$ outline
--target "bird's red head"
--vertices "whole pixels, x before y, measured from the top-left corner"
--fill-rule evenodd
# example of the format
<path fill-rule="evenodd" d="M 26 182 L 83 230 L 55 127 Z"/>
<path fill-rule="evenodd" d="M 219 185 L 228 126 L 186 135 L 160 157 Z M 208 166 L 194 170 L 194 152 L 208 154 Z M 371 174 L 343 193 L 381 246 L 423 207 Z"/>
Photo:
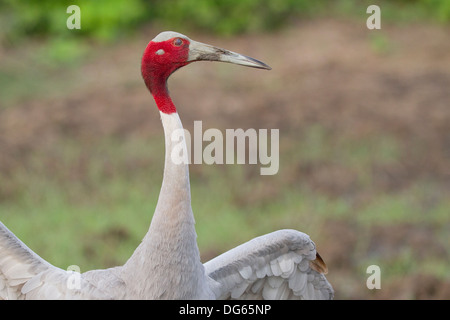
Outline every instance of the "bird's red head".
<path fill-rule="evenodd" d="M 170 75 L 179 68 L 188 64 L 189 50 L 190 40 L 184 37 L 181 37 L 175 34 L 167 34 L 163 38 L 160 34 L 157 38 L 153 39 L 147 46 L 142 59 L 141 70 L 144 81 L 147 87 L 153 95 L 160 111 L 167 113 L 172 113 L 176 112 L 175 107 L 168 94 L 167 85 L 167 80 Z M 167 41 L 163 39 L 170 37 Z"/>
<path fill-rule="evenodd" d="M 194 41 L 183 35 L 175 32 L 167 31 L 161 33 L 156 37 L 147 45 L 142 59 L 141 70 L 145 83 L 147 87 L 153 95 L 159 110 L 169 114 L 177 111 L 169 95 L 167 87 L 167 79 L 176 70 L 194 61 L 219 61 L 233 63 L 256 68 L 271 69 L 269 66 L 255 59 L 223 49 L 215 47 Z"/>

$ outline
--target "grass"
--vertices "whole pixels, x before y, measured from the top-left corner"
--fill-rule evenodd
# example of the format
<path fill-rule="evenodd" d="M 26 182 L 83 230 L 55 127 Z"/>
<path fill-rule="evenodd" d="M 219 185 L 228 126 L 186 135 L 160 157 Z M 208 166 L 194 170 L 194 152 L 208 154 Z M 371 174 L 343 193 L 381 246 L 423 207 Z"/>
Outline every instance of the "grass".
<path fill-rule="evenodd" d="M 58 96 L 76 87 L 79 82 L 80 75 L 76 71 L 82 63 L 89 60 L 89 56 L 86 44 L 80 41 L 56 39 L 44 44 L 32 41 L 26 44 L 19 54 L 6 54 L 2 55 L 2 63 L 0 67 L 0 89 L 1 99 L 0 110 L 7 107 L 12 106 L 20 101 L 26 101 L 32 99 L 54 96 Z M 42 75 L 46 75 L 44 81 Z"/>
<path fill-rule="evenodd" d="M 158 188 L 152 188 L 153 184 L 146 181 L 161 182 L 161 172 L 156 175 L 156 169 L 151 167 L 146 178 L 146 171 L 141 175 L 126 169 L 130 164 L 126 155 L 133 157 L 142 156 L 141 150 L 151 154 L 152 146 L 139 147 L 133 142 L 119 146 L 109 140 L 95 147 L 96 151 L 89 153 L 89 159 L 83 160 L 86 153 L 79 144 L 67 141 L 64 148 L 49 158 L 40 153 L 34 156 L 32 168 L 15 176 L 15 183 L 21 186 L 21 195 L 13 203 L 3 202 L 0 208 L 3 222 L 9 226 L 24 242 L 33 244 L 35 250 L 60 267 L 76 263 L 84 270 L 124 262 L 137 245 L 148 227 L 158 194 Z M 109 167 L 118 167 L 125 170 L 119 172 Z M 115 243 L 114 235 L 119 236 L 119 242 Z M 155 142 L 154 147 L 161 147 L 160 142 Z M 130 155 L 129 148 L 136 150 Z M 42 232 L 36 236 L 36 229 Z"/>
<path fill-rule="evenodd" d="M 15 174 L 12 181 L 21 186 L 20 200 L 0 202 L 1 220 L 20 238 L 45 259 L 62 268 L 75 264 L 83 270 L 107 267 L 124 263 L 134 250 L 147 230 L 155 207 L 162 177 L 163 155 L 162 135 L 148 141 L 132 140 L 119 142 L 110 140 L 100 142 L 87 149 L 76 141 L 68 141 L 50 159 L 44 152 L 35 154 L 30 169 Z M 285 185 L 282 178 L 294 169 L 294 163 L 328 161 L 330 154 L 336 154 L 334 160 L 342 167 L 353 168 L 357 175 L 364 173 L 367 177 L 356 179 L 361 188 L 368 186 L 373 179 L 370 168 L 374 162 L 394 162 L 398 156 L 396 143 L 387 137 L 374 137 L 352 145 L 340 138 L 336 145 L 332 135 L 326 135 L 323 128 L 312 126 L 298 148 L 293 147 L 288 151 L 289 157 L 281 157 L 280 175 L 269 177 L 257 176 L 247 179 L 248 173 L 259 168 L 236 165 L 214 166 L 201 166 L 202 175 L 192 174 L 192 204 L 196 217 L 199 246 L 206 259 L 261 234 L 284 228 L 292 228 L 305 231 L 319 243 L 323 240 L 322 229 L 327 220 L 352 221 L 362 230 L 368 230 L 369 226 L 414 223 L 441 224 L 447 221 L 448 200 L 439 199 L 427 211 L 427 217 L 423 216 L 423 206 L 432 193 L 429 184 L 419 182 L 401 192 L 389 194 L 379 193 L 365 201 L 364 205 L 357 206 L 349 199 L 319 193 L 310 187 L 297 184 Z M 394 260 L 391 272 L 397 274 L 410 267 L 411 253 L 403 253 Z M 369 244 L 362 242 L 358 250 L 362 256 Z M 446 231 L 442 228 L 437 235 L 444 241 Z M 427 271 L 435 269 L 425 262 Z M 235 185 L 242 185 L 237 193 Z M 438 263 L 437 273 L 442 274 Z M 266 184 L 260 183 L 265 178 Z"/>

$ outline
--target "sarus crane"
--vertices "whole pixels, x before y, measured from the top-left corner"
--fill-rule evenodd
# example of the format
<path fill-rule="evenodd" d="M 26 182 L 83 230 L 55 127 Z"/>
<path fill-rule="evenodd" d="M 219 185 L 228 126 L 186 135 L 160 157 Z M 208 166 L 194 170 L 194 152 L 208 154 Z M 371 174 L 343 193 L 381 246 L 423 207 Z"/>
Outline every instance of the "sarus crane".
<path fill-rule="evenodd" d="M 0 222 L 0 298 L 5 299 L 333 299 L 334 291 L 324 275 L 327 271 L 327 267 L 316 250 L 314 243 L 307 234 L 294 230 L 281 230 L 255 238 L 203 264 L 200 259 L 191 200 L 188 163 L 175 164 L 171 159 L 171 153 L 174 143 L 171 138 L 172 132 L 183 128 L 175 106 L 169 95 L 167 81 L 174 71 L 195 61 L 221 61 L 261 69 L 272 69 L 267 65 L 255 59 L 231 51 L 194 41 L 179 33 L 168 31 L 161 33 L 148 43 L 142 58 L 141 71 L 145 84 L 153 96 L 159 110 L 165 135 L 165 158 L 163 180 L 156 208 L 147 234 L 126 263 L 122 266 L 85 272 L 80 274 L 58 268 L 47 262 L 30 249 Z M 69 285 L 73 276 L 78 276 L 77 285 Z"/>

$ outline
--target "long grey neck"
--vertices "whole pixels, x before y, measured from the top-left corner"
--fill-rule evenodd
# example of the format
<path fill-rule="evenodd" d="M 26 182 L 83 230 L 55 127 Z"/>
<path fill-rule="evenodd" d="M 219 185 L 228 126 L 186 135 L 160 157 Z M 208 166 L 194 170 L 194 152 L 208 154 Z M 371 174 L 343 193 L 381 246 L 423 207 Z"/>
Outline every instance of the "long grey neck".
<path fill-rule="evenodd" d="M 194 218 L 191 207 L 190 187 L 189 178 L 189 170 L 187 162 L 178 161 L 176 152 L 181 146 L 185 148 L 186 145 L 182 123 L 177 113 L 167 114 L 160 112 L 165 134 L 165 160 L 163 181 L 158 201 L 149 231 L 157 233 L 161 231 L 164 232 L 173 231 L 174 235 L 183 231 L 190 231 L 187 235 L 195 235 Z M 179 228 L 184 228 L 189 225 L 189 230 Z M 177 141 L 172 141 L 177 137 Z"/>
<path fill-rule="evenodd" d="M 186 147 L 183 128 L 178 113 L 167 114 L 160 112 L 165 134 L 165 164 L 163 181 L 158 201 L 149 230 L 141 243 L 132 256 L 123 267 L 123 278 L 127 283 L 127 287 L 134 287 L 136 292 L 131 294 L 140 298 L 163 299 L 182 299 L 207 298 L 211 295 L 204 296 L 207 290 L 206 279 L 196 240 L 195 223 L 191 206 L 188 163 L 183 161 L 179 163 L 179 155 L 180 147 Z M 175 136 L 179 140 L 172 141 Z"/>

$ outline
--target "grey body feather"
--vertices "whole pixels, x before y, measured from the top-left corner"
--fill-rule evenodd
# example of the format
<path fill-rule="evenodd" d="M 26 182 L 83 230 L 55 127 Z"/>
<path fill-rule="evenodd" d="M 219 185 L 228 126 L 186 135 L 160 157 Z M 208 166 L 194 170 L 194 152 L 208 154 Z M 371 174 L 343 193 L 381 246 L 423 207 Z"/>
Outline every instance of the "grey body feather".
<path fill-rule="evenodd" d="M 176 130 L 183 128 L 177 113 L 169 115 L 161 113 L 166 139 L 166 156 L 163 182 L 157 206 L 148 232 L 141 243 L 127 262 L 123 266 L 101 270 L 95 270 L 80 274 L 56 268 L 41 258 L 24 244 L 0 222 L 0 299 L 332 299 L 333 289 L 324 276 L 311 268 L 309 262 L 316 258 L 315 245 L 306 234 L 293 230 L 281 230 L 256 238 L 233 249 L 204 264 L 200 263 L 200 256 L 196 241 L 195 222 L 191 207 L 188 164 L 174 164 L 169 157 L 174 145 L 170 136 Z"/>
<path fill-rule="evenodd" d="M 333 290 L 320 269 L 322 261 L 317 262 L 315 245 L 306 234 L 293 230 L 281 230 L 256 238 L 233 249 L 204 264 L 201 263 L 190 196 L 189 171 L 187 163 L 176 164 L 170 157 L 175 146 L 186 145 L 185 141 L 172 141 L 173 132 L 184 133 L 178 113 L 167 114 L 160 112 L 165 134 L 165 161 L 163 181 L 158 201 L 149 230 L 138 247 L 127 262 L 122 266 L 101 270 L 93 270 L 82 274 L 57 268 L 44 260 L 31 250 L 0 222 L 0 299 L 332 299 Z M 267 65 L 252 58 L 193 41 L 178 33 L 162 32 L 153 41 L 164 41 L 177 36 L 191 41 L 189 61 L 206 59 L 198 52 L 212 55 L 208 59 L 244 65 L 257 68 L 270 69 Z"/>

